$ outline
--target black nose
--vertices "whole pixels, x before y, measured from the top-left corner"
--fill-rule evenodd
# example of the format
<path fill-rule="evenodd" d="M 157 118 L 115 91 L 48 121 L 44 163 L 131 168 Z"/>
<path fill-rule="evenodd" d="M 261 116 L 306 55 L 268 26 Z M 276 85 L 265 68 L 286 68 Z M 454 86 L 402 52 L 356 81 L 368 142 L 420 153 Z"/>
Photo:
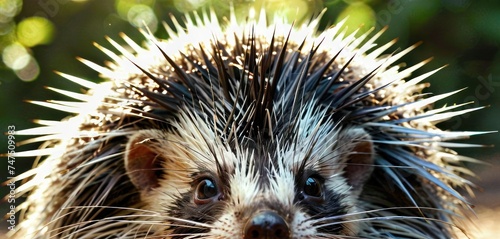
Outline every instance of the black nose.
<path fill-rule="evenodd" d="M 276 213 L 271 211 L 265 211 L 254 215 L 254 216 L 249 219 L 245 226 L 245 232 L 244 239 L 284 239 L 289 238 L 290 234 L 288 226 L 284 219 Z"/>

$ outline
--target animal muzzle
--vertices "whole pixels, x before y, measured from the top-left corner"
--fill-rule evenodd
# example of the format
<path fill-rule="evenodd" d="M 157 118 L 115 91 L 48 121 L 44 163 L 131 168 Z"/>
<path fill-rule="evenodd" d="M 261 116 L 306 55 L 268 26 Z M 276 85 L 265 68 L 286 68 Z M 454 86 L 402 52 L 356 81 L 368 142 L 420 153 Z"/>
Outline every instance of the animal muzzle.
<path fill-rule="evenodd" d="M 244 231 L 244 239 L 285 239 L 290 238 L 290 231 L 287 223 L 280 215 L 275 212 L 271 211 L 263 211 L 255 214 L 249 218 L 245 226 Z"/>

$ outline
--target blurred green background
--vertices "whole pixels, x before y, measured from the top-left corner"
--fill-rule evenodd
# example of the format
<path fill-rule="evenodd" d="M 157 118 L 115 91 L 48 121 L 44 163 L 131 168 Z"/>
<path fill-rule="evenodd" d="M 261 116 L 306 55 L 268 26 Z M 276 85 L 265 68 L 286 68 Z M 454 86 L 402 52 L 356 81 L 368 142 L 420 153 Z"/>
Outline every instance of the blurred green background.
<path fill-rule="evenodd" d="M 0 0 L 0 132 L 6 132 L 9 125 L 14 125 L 18 131 L 35 126 L 31 119 L 47 119 L 56 120 L 66 117 L 64 113 L 29 104 L 24 100 L 68 99 L 44 88 L 48 86 L 73 91 L 80 91 L 79 87 L 55 74 L 55 70 L 99 82 L 97 74 L 74 58 L 79 56 L 100 64 L 109 59 L 92 45 L 93 41 L 109 47 L 104 35 L 117 39 L 121 31 L 140 43 L 144 39 L 136 29 L 146 24 L 160 38 L 168 37 L 163 27 L 163 22 L 171 24 L 170 15 L 179 17 L 189 11 L 213 8 L 221 18 L 229 14 L 229 6 L 233 5 L 237 14 L 248 11 L 249 7 L 266 8 L 269 15 L 277 11 L 299 21 L 306 20 L 323 9 L 327 9 L 321 23 L 322 29 L 348 16 L 349 29 L 353 30 L 361 26 L 363 32 L 372 27 L 379 29 L 385 26 L 390 27 L 378 42 L 383 43 L 398 37 L 398 43 L 391 50 L 403 49 L 420 41 L 424 43 L 401 60 L 412 65 L 430 57 L 435 59 L 414 74 L 418 75 L 447 64 L 449 65 L 429 79 L 431 86 L 428 91 L 436 94 L 464 88 L 465 90 L 437 104 L 437 108 L 446 104 L 473 102 L 464 108 L 479 106 L 491 106 L 485 109 L 454 118 L 440 126 L 447 129 L 483 131 L 498 130 L 500 91 L 500 1 L 444 0 L 425 1 L 407 0 L 384 1 L 378 0 L 326 0 L 251 1 L 179 0 L 42 0 L 36 1 Z M 499 165 L 498 148 L 456 149 L 461 153 Z M 500 137 L 497 133 L 474 137 L 467 142 L 500 146 Z M 20 174 L 32 166 L 32 159 L 18 158 L 16 162 L 16 173 Z M 7 171 L 6 160 L 0 160 L 0 181 L 6 180 Z M 0 153 L 7 152 L 7 137 L 0 134 Z M 18 152 L 36 148 L 37 144 L 16 147 Z M 6 187 L 1 187 L 0 195 L 7 195 Z M 7 212 L 2 204 L 0 216 Z M 24 138 L 18 137 L 18 142 Z"/>

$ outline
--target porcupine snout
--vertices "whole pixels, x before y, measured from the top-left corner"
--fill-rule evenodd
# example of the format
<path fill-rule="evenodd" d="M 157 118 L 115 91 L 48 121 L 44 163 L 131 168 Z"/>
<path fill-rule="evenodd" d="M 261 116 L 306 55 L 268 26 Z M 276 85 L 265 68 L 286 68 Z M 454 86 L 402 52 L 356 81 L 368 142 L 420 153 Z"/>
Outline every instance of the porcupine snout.
<path fill-rule="evenodd" d="M 289 228 L 285 220 L 281 216 L 276 213 L 272 211 L 264 211 L 256 214 L 249 218 L 245 226 L 244 233 L 244 239 L 274 239 L 289 238 L 290 233 Z"/>

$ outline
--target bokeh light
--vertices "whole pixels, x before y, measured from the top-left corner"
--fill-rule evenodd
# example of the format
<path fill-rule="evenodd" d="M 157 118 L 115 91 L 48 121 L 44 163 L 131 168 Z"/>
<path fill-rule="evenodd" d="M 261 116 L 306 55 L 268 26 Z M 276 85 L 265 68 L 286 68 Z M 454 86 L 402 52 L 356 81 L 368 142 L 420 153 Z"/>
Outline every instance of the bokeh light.
<path fill-rule="evenodd" d="M 266 9 L 268 18 L 272 18 L 273 14 L 277 14 L 283 17 L 289 21 L 294 21 L 299 24 L 304 18 L 308 18 L 312 13 L 316 7 L 317 1 L 292 0 L 288 1 L 273 0 L 269 1 L 262 0 L 258 0 L 256 3 L 257 11 L 261 8 Z"/>
<path fill-rule="evenodd" d="M 375 26 L 376 20 L 375 14 L 372 8 L 363 2 L 359 1 L 360 2 L 355 2 L 346 7 L 339 15 L 337 18 L 337 23 L 347 18 L 345 25 L 347 28 L 347 33 L 351 33 L 359 29 L 358 35 L 364 32 Z"/>
<path fill-rule="evenodd" d="M 19 13 L 22 7 L 22 0 L 3 0 L 1 1 L 0 2 L 0 22 L 7 22 Z"/>
<path fill-rule="evenodd" d="M 133 6 L 128 10 L 127 16 L 127 20 L 134 26 L 140 28 L 146 26 L 147 26 L 150 31 L 152 32 L 156 32 L 158 24 L 158 20 L 151 7 L 142 4 L 138 4 Z"/>
<path fill-rule="evenodd" d="M 54 31 L 54 27 L 52 23 L 48 19 L 41 17 L 32 17 L 24 19 L 20 22 L 17 28 L 17 33 L 18 41 L 25 46 L 29 47 L 33 47 L 37 45 L 50 43 L 53 37 Z"/>
<path fill-rule="evenodd" d="M 188 12 L 193 11 L 205 5 L 208 1 L 206 0 L 174 0 L 174 4 L 175 8 L 181 12 Z"/>
<path fill-rule="evenodd" d="M 153 6 L 155 6 L 155 0 L 115 0 L 115 7 L 118 14 L 122 19 L 127 21 L 135 27 L 140 28 L 147 26 L 152 33 L 156 32 L 158 25 L 158 20 L 156 14 L 154 13 Z"/>
<path fill-rule="evenodd" d="M 50 43 L 53 37 L 55 28 L 50 20 L 40 17 L 29 17 L 22 20 L 16 25 L 14 18 L 22 10 L 22 0 L 4 0 L 0 2 L 0 49 L 2 61 L 6 67 L 11 69 L 20 80 L 25 81 L 31 81 L 36 79 L 40 73 L 40 68 L 38 63 L 33 56 L 30 48 L 42 44 L 46 44 Z"/>
<path fill-rule="evenodd" d="M 2 59 L 5 65 L 13 70 L 18 78 L 24 81 L 31 81 L 35 79 L 38 75 L 40 71 L 38 64 L 35 59 L 28 51 L 24 46 L 19 43 L 12 43 L 12 44 L 4 48 L 2 54 Z"/>
<path fill-rule="evenodd" d="M 29 54 L 25 47 L 18 43 L 14 43 L 4 48 L 2 54 L 2 59 L 5 64 L 5 65 L 14 70 L 19 70 L 23 68 L 28 64 L 29 58 Z"/>
<path fill-rule="evenodd" d="M 38 63 L 35 58 L 31 55 L 28 55 L 27 64 L 22 68 L 18 70 L 15 70 L 16 76 L 23 81 L 32 81 L 36 79 L 40 73 L 40 68 Z"/>

